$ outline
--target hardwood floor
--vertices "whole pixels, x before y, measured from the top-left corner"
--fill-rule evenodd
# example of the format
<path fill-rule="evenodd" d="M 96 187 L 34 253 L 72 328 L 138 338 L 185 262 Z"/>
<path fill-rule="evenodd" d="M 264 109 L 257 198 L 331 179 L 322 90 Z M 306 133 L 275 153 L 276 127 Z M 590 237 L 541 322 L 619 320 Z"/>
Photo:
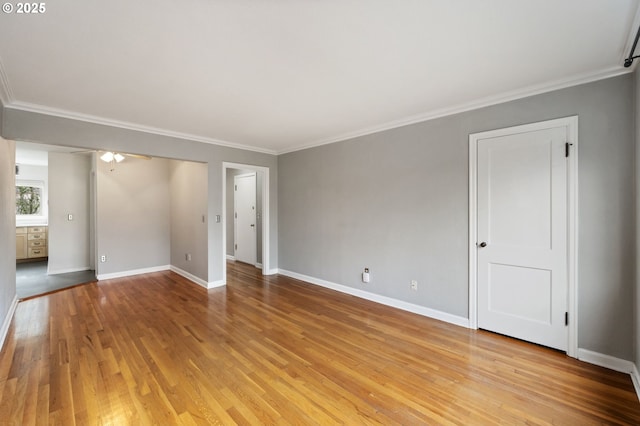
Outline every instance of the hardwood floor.
<path fill-rule="evenodd" d="M 256 424 L 560 424 L 573 425 L 606 424 L 640 424 L 640 406 L 629 376 L 573 360 L 555 351 L 485 332 L 461 328 L 279 276 L 263 278 L 255 268 L 237 263 L 230 263 L 227 287 L 206 291 L 170 271 L 88 284 L 19 303 L 0 360 L 0 424 L 20 425 L 39 424 L 83 425 Z"/>

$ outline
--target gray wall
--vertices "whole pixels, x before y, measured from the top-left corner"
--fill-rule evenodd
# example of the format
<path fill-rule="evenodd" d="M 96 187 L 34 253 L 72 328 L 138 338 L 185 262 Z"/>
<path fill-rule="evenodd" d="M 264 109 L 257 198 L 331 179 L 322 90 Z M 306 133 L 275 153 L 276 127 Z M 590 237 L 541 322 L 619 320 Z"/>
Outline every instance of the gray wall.
<path fill-rule="evenodd" d="M 15 142 L 0 138 L 0 328 L 10 319 L 8 316 L 11 305 L 16 296 L 15 281 L 15 211 L 15 175 L 14 171 L 15 159 Z"/>
<path fill-rule="evenodd" d="M 91 156 L 84 155 L 50 152 L 48 156 L 49 188 L 50 199 L 49 204 L 49 234 L 48 249 L 49 253 L 48 270 L 49 274 L 91 269 L 90 245 L 90 188 Z M 73 221 L 68 220 L 68 214 L 73 214 Z"/>
<path fill-rule="evenodd" d="M 635 259 L 634 254 L 634 203 L 633 76 L 628 75 L 552 92 L 319 147 L 279 156 L 279 264 L 280 268 L 402 300 L 468 318 L 468 136 L 472 133 L 579 114 L 579 347 L 629 360 L 634 356 L 633 340 Z M 360 273 L 365 266 L 371 269 L 371 284 L 360 283 Z M 408 289 L 411 278 L 419 281 L 419 292 Z"/>
<path fill-rule="evenodd" d="M 252 170 L 232 169 L 227 169 L 226 180 L 226 216 L 227 220 L 226 227 L 226 255 L 233 256 L 235 252 L 234 247 L 235 242 L 234 227 L 234 176 L 253 172 Z M 263 181 L 261 172 L 256 172 L 256 213 L 257 253 L 256 257 L 257 263 L 262 263 L 262 189 Z"/>
<path fill-rule="evenodd" d="M 208 238 L 208 282 L 221 281 L 225 265 L 223 261 L 225 249 L 222 245 L 222 225 L 215 223 L 215 215 L 222 214 L 222 165 L 223 161 L 266 167 L 270 168 L 270 215 L 272 219 L 270 225 L 270 268 L 278 268 L 278 231 L 277 156 L 187 140 L 101 125 L 13 109 L 5 107 L 4 114 L 3 138 L 91 149 L 104 149 L 151 155 L 151 156 L 203 162 L 208 164 L 207 186 L 208 190 Z M 121 249 L 133 256 L 138 254 L 128 249 L 126 241 L 120 243 Z"/>
<path fill-rule="evenodd" d="M 96 264 L 96 273 L 100 275 L 149 268 L 165 266 L 170 264 L 170 201 L 169 178 L 169 160 L 155 158 L 151 160 L 129 158 L 116 165 L 114 170 L 110 171 L 110 164 L 97 160 L 97 256 L 107 256 L 107 262 Z"/>
<path fill-rule="evenodd" d="M 208 231 L 207 214 L 207 164 L 172 160 L 169 163 L 170 205 L 170 256 L 171 264 L 205 281 L 208 279 L 207 240 Z M 186 253 L 191 253 L 191 261 L 186 260 Z"/>

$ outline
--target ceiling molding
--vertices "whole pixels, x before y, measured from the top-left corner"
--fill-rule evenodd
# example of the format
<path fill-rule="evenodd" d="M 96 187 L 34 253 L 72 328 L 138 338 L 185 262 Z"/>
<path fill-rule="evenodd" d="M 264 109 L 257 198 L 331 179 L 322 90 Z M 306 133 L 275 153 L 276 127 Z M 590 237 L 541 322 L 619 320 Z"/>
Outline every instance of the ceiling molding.
<path fill-rule="evenodd" d="M 0 103 L 5 106 L 9 104 L 14 100 L 13 96 L 4 68 L 1 58 L 0 59 Z"/>
<path fill-rule="evenodd" d="M 7 108 L 59 117 L 63 118 L 147 133 L 238 149 L 274 155 L 279 155 L 343 141 L 405 126 L 448 116 L 499 104 L 536 95 L 592 82 L 633 72 L 633 67 L 625 68 L 621 65 L 612 67 L 598 72 L 582 74 L 571 78 L 533 86 L 479 99 L 465 103 L 404 118 L 383 124 L 346 133 L 336 136 L 307 143 L 293 145 L 288 148 L 279 151 L 240 144 L 222 140 L 147 126 L 52 108 L 34 104 L 14 101 L 6 103 L 4 96 L 9 100 L 13 99 L 0 61 L 0 99 Z"/>
<path fill-rule="evenodd" d="M 35 104 L 14 101 L 4 105 L 11 109 L 47 115 L 101 125 L 136 131 L 163 136 L 194 141 L 204 143 L 225 147 L 274 155 L 278 152 L 269 149 L 235 143 L 227 141 L 164 129 L 116 120 L 109 119 L 96 116 L 47 107 Z"/>
<path fill-rule="evenodd" d="M 336 136 L 307 143 L 303 145 L 295 145 L 276 153 L 279 155 L 325 145 L 343 141 L 405 126 L 448 116 L 495 105 L 553 91 L 614 77 L 632 72 L 632 68 L 624 68 L 622 64 L 598 72 L 581 74 L 570 78 L 533 86 L 479 99 L 465 103 L 408 117 L 383 124 Z"/>

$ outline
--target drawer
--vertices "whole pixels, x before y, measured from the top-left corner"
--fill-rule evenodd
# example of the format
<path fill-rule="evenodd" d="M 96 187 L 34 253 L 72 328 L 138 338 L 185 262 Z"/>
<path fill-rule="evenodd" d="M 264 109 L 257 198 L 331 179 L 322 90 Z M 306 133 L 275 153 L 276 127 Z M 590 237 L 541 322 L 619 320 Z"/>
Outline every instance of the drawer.
<path fill-rule="evenodd" d="M 40 248 L 36 248 L 30 247 L 28 251 L 28 257 L 31 258 L 46 257 L 47 255 L 47 249 L 46 247 Z"/>
<path fill-rule="evenodd" d="M 40 248 L 48 246 L 46 240 L 29 240 L 28 243 L 28 247 L 31 248 L 36 248 L 40 247 Z"/>
<path fill-rule="evenodd" d="M 27 227 L 19 227 L 17 228 L 16 229 L 16 234 L 27 234 Z"/>
<path fill-rule="evenodd" d="M 47 229 L 47 227 L 28 227 L 28 233 L 46 233 Z"/>
<path fill-rule="evenodd" d="M 29 233 L 28 236 L 28 240 L 46 240 L 46 233 Z"/>

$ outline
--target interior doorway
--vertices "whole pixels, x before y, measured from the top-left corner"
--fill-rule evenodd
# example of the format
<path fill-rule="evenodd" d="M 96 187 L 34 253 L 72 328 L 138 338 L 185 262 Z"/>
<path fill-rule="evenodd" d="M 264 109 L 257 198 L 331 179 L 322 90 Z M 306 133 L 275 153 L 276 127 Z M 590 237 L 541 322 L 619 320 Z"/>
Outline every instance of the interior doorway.
<path fill-rule="evenodd" d="M 573 357 L 577 353 L 575 290 L 576 244 L 575 195 L 577 156 L 577 116 L 470 135 L 470 322 L 473 328 L 481 328 L 564 351 Z"/>
<path fill-rule="evenodd" d="M 235 233 L 234 229 L 235 223 L 234 196 L 235 189 L 234 176 L 255 174 L 256 203 L 256 212 L 255 225 L 256 259 L 252 264 L 261 269 L 263 275 L 268 275 L 276 272 L 271 270 L 269 258 L 270 246 L 269 187 L 269 168 L 245 164 L 224 162 L 222 172 L 223 206 L 222 210 L 223 240 L 223 248 L 222 265 L 225 265 L 227 260 L 235 260 Z M 223 281 L 226 285 L 227 270 L 226 266 L 223 268 Z M 249 228 L 252 222 L 248 222 Z"/>

